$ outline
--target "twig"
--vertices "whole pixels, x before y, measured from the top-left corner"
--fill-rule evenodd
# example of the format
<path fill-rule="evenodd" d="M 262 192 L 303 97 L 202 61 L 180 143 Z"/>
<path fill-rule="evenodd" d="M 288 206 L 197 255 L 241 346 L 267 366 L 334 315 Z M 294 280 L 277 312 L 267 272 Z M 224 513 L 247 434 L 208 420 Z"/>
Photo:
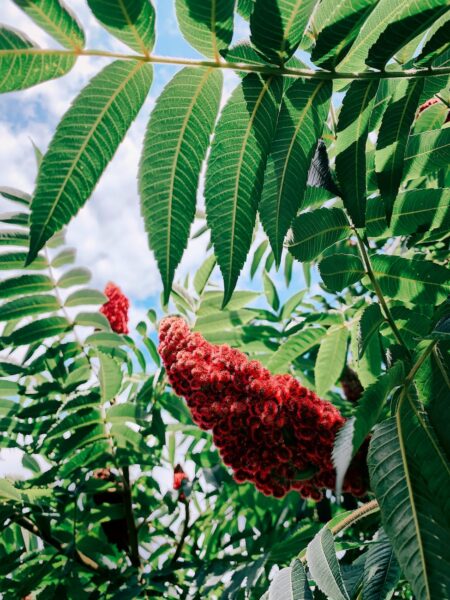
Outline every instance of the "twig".
<path fill-rule="evenodd" d="M 185 507 L 185 515 L 182 532 L 180 538 L 176 547 L 175 552 L 170 562 L 171 567 L 175 565 L 182 552 L 189 530 L 190 510 L 189 503 L 186 499 L 182 500 Z"/>
<path fill-rule="evenodd" d="M 130 548 L 130 554 L 129 554 L 131 562 L 135 567 L 139 568 L 141 564 L 139 553 L 138 535 L 133 513 L 131 487 L 130 482 L 129 467 L 125 465 L 122 469 L 122 477 L 124 486 L 123 495 L 123 499 L 125 514 L 129 536 Z"/>

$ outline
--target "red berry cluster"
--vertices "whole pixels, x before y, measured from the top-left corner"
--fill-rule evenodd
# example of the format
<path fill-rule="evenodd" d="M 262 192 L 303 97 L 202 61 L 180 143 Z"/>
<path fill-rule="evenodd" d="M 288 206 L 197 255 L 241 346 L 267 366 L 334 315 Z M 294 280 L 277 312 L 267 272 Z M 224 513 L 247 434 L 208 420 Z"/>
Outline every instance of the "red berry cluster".
<path fill-rule="evenodd" d="M 442 102 L 436 97 L 432 97 L 421 105 L 418 110 L 418 115 L 419 115 L 425 110 L 431 106 L 433 105 Z M 450 111 L 448 111 L 445 122 L 446 123 L 450 122 Z"/>
<path fill-rule="evenodd" d="M 188 479 L 188 477 L 181 466 L 180 465 L 176 465 L 174 469 L 173 485 L 173 489 L 175 490 L 179 490 L 181 488 L 183 480 Z"/>
<path fill-rule="evenodd" d="M 101 307 L 100 311 L 108 320 L 113 331 L 120 334 L 126 334 L 129 332 L 128 327 L 128 319 L 129 301 L 118 286 L 109 282 L 105 288 L 104 292 L 108 299 L 108 301 Z"/>
<path fill-rule="evenodd" d="M 342 374 L 340 381 L 345 397 L 350 403 L 356 404 L 361 397 L 364 391 L 363 387 L 356 372 L 352 369 L 346 365 Z"/>
<path fill-rule="evenodd" d="M 204 430 L 212 429 L 214 441 L 225 464 L 232 468 L 236 482 L 252 481 L 263 494 L 283 497 L 289 490 L 298 490 L 304 498 L 322 499 L 322 488 L 335 488 L 335 475 L 331 456 L 336 433 L 345 420 L 332 404 L 322 400 L 313 392 L 304 387 L 290 375 L 273 375 L 257 361 L 251 361 L 242 353 L 226 345 L 219 346 L 210 344 L 198 333 L 191 332 L 184 320 L 171 316 L 162 321 L 159 332 L 160 340 L 159 351 L 164 363 L 170 383 L 177 394 L 185 397 L 195 422 Z M 368 479 L 365 456 L 367 451 L 366 446 L 355 458 L 347 474 L 344 490 L 359 497 L 367 491 Z"/>

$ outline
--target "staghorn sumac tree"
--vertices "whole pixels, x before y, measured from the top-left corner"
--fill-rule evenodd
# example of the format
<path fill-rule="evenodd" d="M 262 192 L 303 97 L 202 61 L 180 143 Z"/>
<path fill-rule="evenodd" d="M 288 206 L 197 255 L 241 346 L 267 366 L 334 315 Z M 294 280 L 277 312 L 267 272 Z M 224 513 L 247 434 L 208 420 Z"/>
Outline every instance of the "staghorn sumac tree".
<path fill-rule="evenodd" d="M 154 54 L 157 12 L 149 0 L 87 0 L 93 15 L 105 29 L 131 49 L 119 52 L 87 47 L 82 25 L 61 0 L 11 0 L 55 40 L 54 48 L 40 48 L 23 33 L 0 25 L 0 92 L 21 90 L 64 75 L 87 56 L 111 61 L 83 89 L 62 118 L 40 163 L 33 194 L 1 187 L 1 280 L 0 451 L 19 451 L 29 478 L 0 480 L 0 594 L 2 598 L 239 598 L 364 600 L 393 598 L 450 599 L 450 409 L 448 248 L 450 237 L 449 145 L 450 5 L 442 0 L 175 0 L 180 33 L 202 57 L 196 59 Z M 75 252 L 64 246 L 64 229 L 87 201 L 148 96 L 158 64 L 181 67 L 158 97 L 149 119 L 137 170 L 142 217 L 162 280 L 161 307 L 128 332 L 128 300 L 114 283 L 101 292 L 87 287 L 90 271 L 74 266 Z M 190 238 L 209 235 L 208 254 L 198 271 L 181 284 L 173 281 Z M 232 94 L 224 98 L 223 71 L 240 75 Z M 248 258 L 251 290 L 234 290 Z M 240 18 L 249 39 L 235 41 L 234 25 Z M 175 311 L 184 318 L 161 321 L 161 316 Z M 296 263 L 301 263 L 306 286 L 300 286 Z M 178 323 L 178 331 L 167 339 L 168 323 Z M 224 289 L 210 276 L 219 267 Z M 163 483 L 160 466 L 169 472 L 170 486 Z"/>

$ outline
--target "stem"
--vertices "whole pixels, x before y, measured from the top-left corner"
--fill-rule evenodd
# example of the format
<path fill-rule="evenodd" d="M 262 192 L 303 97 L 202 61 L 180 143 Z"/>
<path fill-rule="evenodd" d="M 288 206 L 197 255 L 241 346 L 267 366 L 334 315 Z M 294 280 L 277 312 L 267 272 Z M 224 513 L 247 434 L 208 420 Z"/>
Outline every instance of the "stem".
<path fill-rule="evenodd" d="M 129 536 L 130 546 L 130 558 L 132 565 L 138 568 L 141 566 L 139 554 L 138 535 L 133 513 L 131 489 L 129 471 L 129 467 L 125 465 L 122 469 L 122 476 L 124 487 L 123 498 L 125 514 Z"/>
<path fill-rule="evenodd" d="M 384 315 L 392 330 L 395 337 L 401 346 L 405 348 L 406 351 L 409 357 L 410 353 L 394 320 L 375 275 L 372 268 L 371 262 L 364 243 L 355 228 L 353 229 L 356 236 L 359 250 L 367 273 L 382 308 Z"/>
<path fill-rule="evenodd" d="M 382 71 L 344 72 L 281 67 L 270 65 L 256 65 L 238 62 L 232 62 L 191 59 L 180 57 L 171 57 L 156 55 L 125 54 L 94 49 L 76 50 L 61 50 L 26 48 L 15 50 L 14 56 L 33 56 L 37 55 L 70 56 L 94 56 L 138 61 L 156 64 L 166 64 L 178 66 L 203 67 L 209 68 L 228 69 L 238 71 L 258 73 L 265 75 L 282 75 L 296 78 L 300 77 L 321 80 L 372 80 L 406 78 L 425 77 L 450 74 L 450 67 L 428 67 L 420 69 L 408 69 L 397 71 Z M 9 50 L 0 52 L 0 57 L 6 53 L 10 54 Z"/>
<path fill-rule="evenodd" d="M 174 566 L 181 554 L 187 536 L 189 531 L 189 527 L 190 513 L 189 502 L 186 500 L 184 500 L 183 503 L 185 507 L 185 517 L 182 532 L 179 540 L 174 554 L 170 562 L 170 566 Z"/>

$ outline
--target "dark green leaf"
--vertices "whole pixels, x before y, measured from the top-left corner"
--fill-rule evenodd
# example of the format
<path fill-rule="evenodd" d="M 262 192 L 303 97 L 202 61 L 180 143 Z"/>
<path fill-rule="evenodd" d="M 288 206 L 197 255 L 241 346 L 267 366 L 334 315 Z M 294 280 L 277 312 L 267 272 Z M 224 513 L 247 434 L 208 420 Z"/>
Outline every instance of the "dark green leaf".
<path fill-rule="evenodd" d="M 326 287 L 330 290 L 335 291 L 339 291 L 361 280 L 365 273 L 365 268 L 360 258 L 354 254 L 333 254 L 323 259 L 319 264 L 319 270 Z"/>
<path fill-rule="evenodd" d="M 65 333 L 69 329 L 70 324 L 65 317 L 59 317 L 55 316 L 41 319 L 26 325 L 14 331 L 7 339 L 7 343 L 17 346 L 36 343 Z"/>
<path fill-rule="evenodd" d="M 450 126 L 440 130 L 435 130 L 410 136 L 406 147 L 403 174 L 405 180 L 417 178 L 442 168 L 447 168 L 450 161 Z"/>
<path fill-rule="evenodd" d="M 337 325 L 329 328 L 326 335 L 322 340 L 320 345 L 314 370 L 316 389 L 318 395 L 322 396 L 328 393 L 334 385 L 341 374 L 346 361 L 349 332 L 345 325 Z"/>
<path fill-rule="evenodd" d="M 347 592 L 345 588 L 335 550 L 333 535 L 328 527 L 324 527 L 309 544 L 307 550 L 307 560 L 309 569 L 312 577 L 320 589 L 326 594 L 327 598 L 331 598 L 334 600 L 350 600 Z"/>
<path fill-rule="evenodd" d="M 376 541 L 369 548 L 364 567 L 364 578 L 362 592 L 362 600 L 390 600 L 394 592 L 400 576 L 400 569 L 391 544 L 387 536 L 384 531 L 380 528 Z"/>
<path fill-rule="evenodd" d="M 360 359 L 364 354 L 367 347 L 370 342 L 373 335 L 378 332 L 385 319 L 378 303 L 373 303 L 366 307 L 360 318 L 358 329 L 358 358 Z"/>
<path fill-rule="evenodd" d="M 315 328 L 307 328 L 289 337 L 270 358 L 267 367 L 274 373 L 283 373 L 287 371 L 291 363 L 298 357 L 307 352 L 312 348 L 320 343 L 326 333 L 326 329 L 313 327 Z"/>
<path fill-rule="evenodd" d="M 42 275 L 38 274 L 34 275 L 27 275 L 21 275 L 0 281 L 0 298 L 3 299 L 20 295 L 31 294 L 50 291 L 53 289 L 53 281 L 46 275 Z"/>
<path fill-rule="evenodd" d="M 0 321 L 6 321 L 23 318 L 22 317 L 56 311 L 60 308 L 58 300 L 52 295 L 43 294 L 41 295 L 32 295 L 18 298 L 4 304 L 0 308 Z"/>

